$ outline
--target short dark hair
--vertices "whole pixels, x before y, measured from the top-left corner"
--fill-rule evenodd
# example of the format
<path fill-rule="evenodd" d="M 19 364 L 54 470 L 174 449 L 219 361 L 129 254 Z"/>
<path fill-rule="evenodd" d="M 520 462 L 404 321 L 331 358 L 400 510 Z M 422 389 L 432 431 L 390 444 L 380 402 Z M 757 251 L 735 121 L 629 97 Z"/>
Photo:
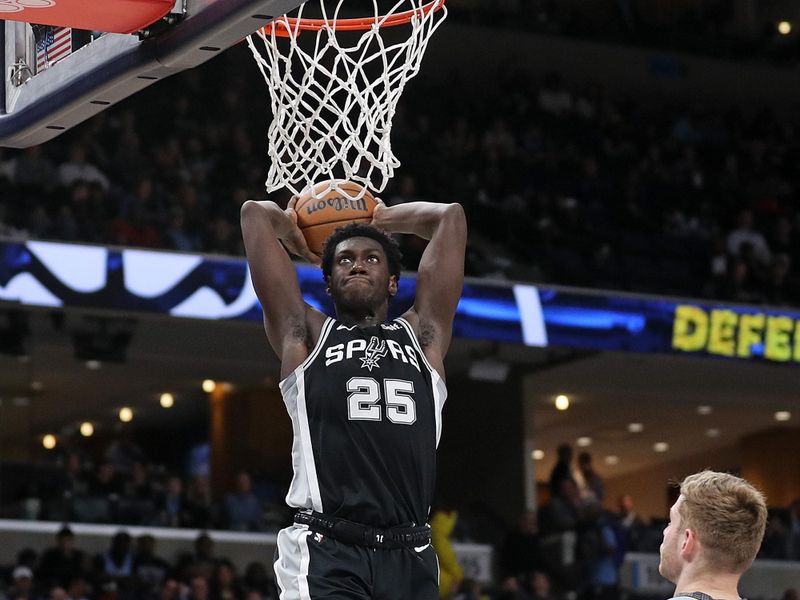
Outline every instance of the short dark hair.
<path fill-rule="evenodd" d="M 56 538 L 60 539 L 64 537 L 74 537 L 74 535 L 70 527 L 66 525 L 65 525 L 61 527 L 61 528 L 57 533 Z"/>
<path fill-rule="evenodd" d="M 381 245 L 387 258 L 390 275 L 394 275 L 399 280 L 402 267 L 402 253 L 396 240 L 375 227 L 361 223 L 351 223 L 345 226 L 337 228 L 326 240 L 323 248 L 322 261 L 323 276 L 327 280 L 331 275 L 335 249 L 341 242 L 354 237 L 366 237 L 378 241 Z"/>
<path fill-rule="evenodd" d="M 568 443 L 561 443 L 557 448 L 557 455 L 559 459 L 571 460 L 573 455 L 573 451 L 572 446 Z"/>

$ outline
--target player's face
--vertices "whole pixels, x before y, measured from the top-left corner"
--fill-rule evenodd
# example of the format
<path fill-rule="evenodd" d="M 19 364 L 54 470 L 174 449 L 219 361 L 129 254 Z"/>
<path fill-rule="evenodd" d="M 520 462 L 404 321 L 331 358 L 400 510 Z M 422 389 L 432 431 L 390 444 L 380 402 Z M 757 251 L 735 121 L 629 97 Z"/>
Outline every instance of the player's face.
<path fill-rule="evenodd" d="M 396 277 L 389 275 L 388 261 L 382 246 L 378 241 L 365 237 L 353 237 L 339 243 L 335 249 L 328 289 L 337 305 L 355 308 L 370 308 L 378 306 L 396 293 L 397 289 Z"/>
<path fill-rule="evenodd" d="M 660 556 L 659 573 L 669 581 L 676 583 L 679 577 L 681 569 L 680 552 L 682 541 L 681 517 L 679 511 L 680 504 L 684 501 L 681 495 L 670 510 L 670 520 L 663 533 L 663 539 L 660 549 Z"/>

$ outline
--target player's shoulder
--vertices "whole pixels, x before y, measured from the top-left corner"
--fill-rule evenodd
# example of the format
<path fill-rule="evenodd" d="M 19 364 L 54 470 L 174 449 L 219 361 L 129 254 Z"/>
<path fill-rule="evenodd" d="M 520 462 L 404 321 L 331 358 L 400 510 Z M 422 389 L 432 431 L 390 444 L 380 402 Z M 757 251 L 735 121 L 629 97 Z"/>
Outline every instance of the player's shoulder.
<path fill-rule="evenodd" d="M 313 348 L 317 344 L 325 324 L 329 317 L 327 315 L 313 307 L 307 305 L 305 314 L 306 336 L 306 343 L 309 348 Z"/>
<path fill-rule="evenodd" d="M 409 325 L 415 335 L 418 335 L 420 323 L 420 318 L 416 311 L 412 307 L 400 317 L 403 320 Z"/>

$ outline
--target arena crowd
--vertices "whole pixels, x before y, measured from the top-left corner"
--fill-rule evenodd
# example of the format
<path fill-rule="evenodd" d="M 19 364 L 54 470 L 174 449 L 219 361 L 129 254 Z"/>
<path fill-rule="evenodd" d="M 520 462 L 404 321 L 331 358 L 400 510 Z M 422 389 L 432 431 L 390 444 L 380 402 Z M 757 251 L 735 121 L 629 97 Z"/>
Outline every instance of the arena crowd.
<path fill-rule="evenodd" d="M 800 148 L 798 128 L 766 108 L 750 114 L 734 106 L 680 106 L 613 97 L 600 86 L 572 86 L 554 72 L 539 80 L 510 65 L 490 88 L 474 94 L 463 76 L 413 82 L 405 94 L 393 126 L 393 147 L 404 165 L 382 196 L 389 204 L 417 199 L 461 202 L 467 211 L 471 233 L 466 272 L 471 275 L 588 287 L 708 298 L 785 306 L 800 303 L 800 212 L 795 201 L 799 175 L 794 167 Z M 243 48 L 236 48 L 205 67 L 169 79 L 39 148 L 0 151 L 0 236 L 47 239 L 234 255 L 243 253 L 238 223 L 239 206 L 248 198 L 262 198 L 266 167 L 265 134 L 269 117 L 264 87 Z M 418 239 L 403 242 L 408 269 L 414 269 L 421 252 Z M 285 204 L 289 195 L 277 193 L 275 199 Z"/>

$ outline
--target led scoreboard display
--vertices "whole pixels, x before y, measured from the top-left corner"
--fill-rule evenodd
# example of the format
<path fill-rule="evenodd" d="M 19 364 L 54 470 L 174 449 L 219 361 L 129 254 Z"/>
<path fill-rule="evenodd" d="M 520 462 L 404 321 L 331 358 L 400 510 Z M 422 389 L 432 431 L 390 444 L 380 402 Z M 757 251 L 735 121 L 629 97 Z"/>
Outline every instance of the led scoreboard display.
<path fill-rule="evenodd" d="M 474 279 L 466 281 L 454 324 L 454 336 L 543 347 L 556 346 L 586 349 L 686 354 L 785 363 L 800 363 L 800 313 L 706 302 L 679 301 L 627 294 L 505 283 L 494 284 Z M 254 293 L 245 261 L 240 259 L 155 251 L 33 241 L 0 241 L 0 307 L 18 304 L 30 306 L 73 308 L 161 314 L 184 318 L 249 320 L 261 323 L 261 308 Z M 327 313 L 333 308 L 319 269 L 308 265 L 296 265 L 304 300 Z M 413 302 L 416 282 L 413 274 L 402 274 L 399 293 L 392 306 L 392 316 L 403 313 Z"/>

